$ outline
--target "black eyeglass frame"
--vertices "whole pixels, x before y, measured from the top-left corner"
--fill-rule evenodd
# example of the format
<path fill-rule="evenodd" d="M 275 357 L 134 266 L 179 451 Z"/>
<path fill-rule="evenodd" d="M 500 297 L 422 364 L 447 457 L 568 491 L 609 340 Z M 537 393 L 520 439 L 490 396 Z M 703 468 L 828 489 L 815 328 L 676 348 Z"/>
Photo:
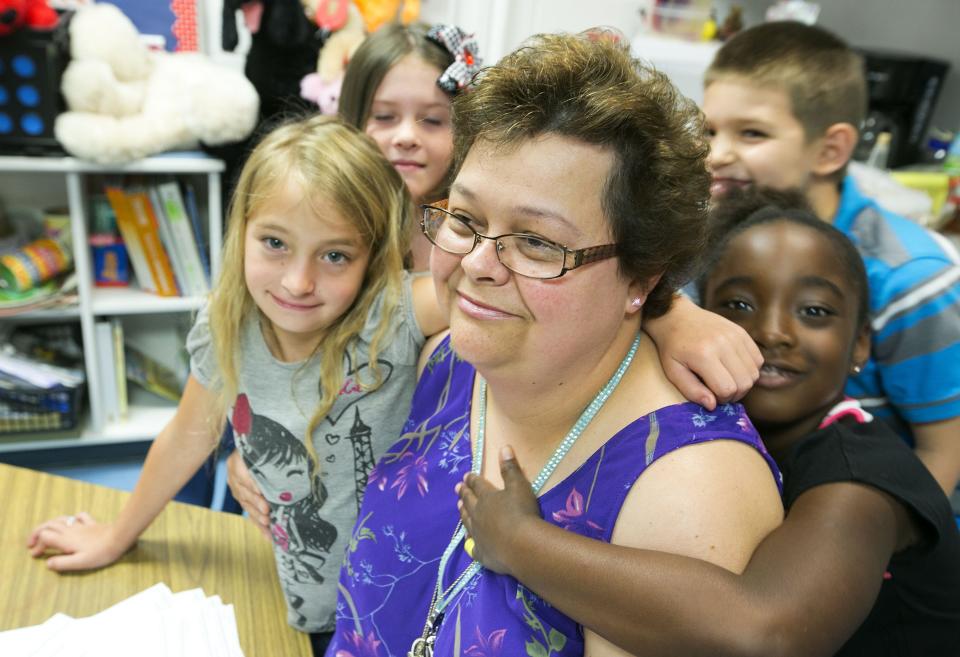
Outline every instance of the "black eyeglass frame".
<path fill-rule="evenodd" d="M 420 222 L 420 226 L 423 233 L 432 244 L 445 252 L 455 255 L 467 255 L 475 249 L 482 239 L 494 240 L 498 260 L 503 266 L 518 275 L 539 280 L 551 280 L 562 277 L 566 273 L 587 264 L 611 258 L 616 256 L 617 245 L 613 243 L 577 249 L 571 249 L 564 245 L 527 233 L 508 233 L 495 236 L 484 235 L 475 230 L 464 217 L 440 207 L 426 204 L 420 206 L 423 212 L 423 217 Z M 557 248 L 563 252 L 564 258 L 560 273 L 554 276 L 533 276 L 519 272 L 500 259 L 500 252 L 505 247 L 498 241 L 506 237 L 530 237 Z M 435 210 L 459 221 L 474 234 L 474 240 L 472 246 L 466 251 L 453 251 L 438 244 L 430 237 L 426 226 L 428 213 Z M 573 263 L 567 267 L 568 257 L 573 257 Z"/>

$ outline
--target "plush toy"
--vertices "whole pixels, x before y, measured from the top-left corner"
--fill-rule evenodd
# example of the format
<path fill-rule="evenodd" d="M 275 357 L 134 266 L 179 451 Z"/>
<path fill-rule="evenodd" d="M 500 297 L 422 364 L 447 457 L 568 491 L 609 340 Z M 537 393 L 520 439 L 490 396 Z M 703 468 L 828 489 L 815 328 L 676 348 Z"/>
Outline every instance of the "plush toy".
<path fill-rule="evenodd" d="M 68 152 L 79 157 L 103 163 L 120 163 L 171 150 L 196 148 L 201 144 L 214 145 L 240 141 L 251 133 L 257 121 L 258 99 L 255 89 L 243 75 L 228 68 L 216 65 L 199 53 L 151 52 L 142 42 L 132 22 L 114 5 L 103 3 L 85 6 L 77 11 L 69 25 L 71 60 L 62 77 L 61 89 L 69 111 L 57 116 L 54 129 L 55 136 Z"/>
<path fill-rule="evenodd" d="M 336 114 L 343 77 L 350 58 L 365 38 L 364 20 L 356 6 L 352 3 L 342 2 L 339 6 L 344 8 L 345 15 L 335 23 L 324 18 L 323 12 L 327 6 L 325 2 L 321 2 L 316 12 L 321 29 L 330 30 L 331 34 L 327 37 L 319 54 L 316 72 L 308 74 L 301 81 L 301 96 L 316 103 L 323 114 Z"/>
<path fill-rule="evenodd" d="M 368 33 L 373 32 L 385 23 L 396 21 L 408 24 L 416 20 L 419 14 L 420 0 L 356 0 L 357 5 L 364 18 Z"/>
<path fill-rule="evenodd" d="M 223 0 L 222 42 L 224 50 L 232 50 L 237 46 L 236 13 L 242 9 L 247 28 L 251 34 L 251 44 L 245 62 L 245 75 L 253 84 L 260 98 L 261 107 L 260 120 L 267 123 L 288 114 L 316 110 L 300 96 L 300 82 L 304 76 L 316 70 L 317 57 L 323 41 L 321 32 L 298 0 Z"/>
<path fill-rule="evenodd" d="M 334 115 L 338 112 L 339 100 L 343 79 L 342 75 L 330 81 L 323 80 L 318 73 L 312 73 L 302 78 L 300 86 L 300 95 L 305 99 L 317 104 L 321 114 Z"/>
<path fill-rule="evenodd" d="M 46 0 L 0 0 L 0 36 L 8 35 L 19 29 L 24 28 L 40 30 L 47 30 L 52 29 L 56 26 L 58 19 L 58 14 L 47 4 Z"/>

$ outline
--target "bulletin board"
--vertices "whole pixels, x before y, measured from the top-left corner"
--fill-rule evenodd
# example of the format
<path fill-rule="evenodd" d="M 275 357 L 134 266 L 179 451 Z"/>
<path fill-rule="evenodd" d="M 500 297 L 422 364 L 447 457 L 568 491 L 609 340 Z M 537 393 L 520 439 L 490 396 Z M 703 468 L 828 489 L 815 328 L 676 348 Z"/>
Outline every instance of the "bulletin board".
<path fill-rule="evenodd" d="M 169 51 L 200 51 L 200 28 L 198 16 L 197 0 L 110 0 L 110 4 L 114 4 L 130 18 L 141 34 L 148 35 L 157 35 L 163 38 L 165 49 Z"/>

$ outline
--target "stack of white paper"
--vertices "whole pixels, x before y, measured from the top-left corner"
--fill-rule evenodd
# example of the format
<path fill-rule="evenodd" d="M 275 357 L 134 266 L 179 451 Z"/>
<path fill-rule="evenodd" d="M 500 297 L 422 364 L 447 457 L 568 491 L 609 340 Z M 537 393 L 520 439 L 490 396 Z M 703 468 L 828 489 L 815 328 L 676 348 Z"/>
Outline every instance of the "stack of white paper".
<path fill-rule="evenodd" d="M 61 614 L 55 615 L 43 624 L 0 633 L 0 655 L 7 657 L 128 657 L 133 654 L 142 657 L 243 657 L 232 605 L 224 605 L 218 596 L 206 597 L 202 590 L 195 589 L 174 594 L 165 584 L 158 584 L 93 616 L 77 619 Z"/>

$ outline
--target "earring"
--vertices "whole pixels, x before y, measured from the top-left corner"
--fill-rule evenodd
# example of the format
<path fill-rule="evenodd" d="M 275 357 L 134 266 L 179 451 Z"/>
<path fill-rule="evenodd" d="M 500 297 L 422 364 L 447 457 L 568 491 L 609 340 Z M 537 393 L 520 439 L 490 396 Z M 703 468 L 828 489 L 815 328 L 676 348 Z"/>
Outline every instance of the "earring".
<path fill-rule="evenodd" d="M 640 296 L 636 297 L 632 300 L 632 306 L 636 308 L 637 308 L 641 307 L 643 303 L 643 299 Z"/>
<path fill-rule="evenodd" d="M 857 375 L 860 374 L 862 370 L 861 366 L 857 364 L 856 364 L 851 367 L 853 375 Z"/>

